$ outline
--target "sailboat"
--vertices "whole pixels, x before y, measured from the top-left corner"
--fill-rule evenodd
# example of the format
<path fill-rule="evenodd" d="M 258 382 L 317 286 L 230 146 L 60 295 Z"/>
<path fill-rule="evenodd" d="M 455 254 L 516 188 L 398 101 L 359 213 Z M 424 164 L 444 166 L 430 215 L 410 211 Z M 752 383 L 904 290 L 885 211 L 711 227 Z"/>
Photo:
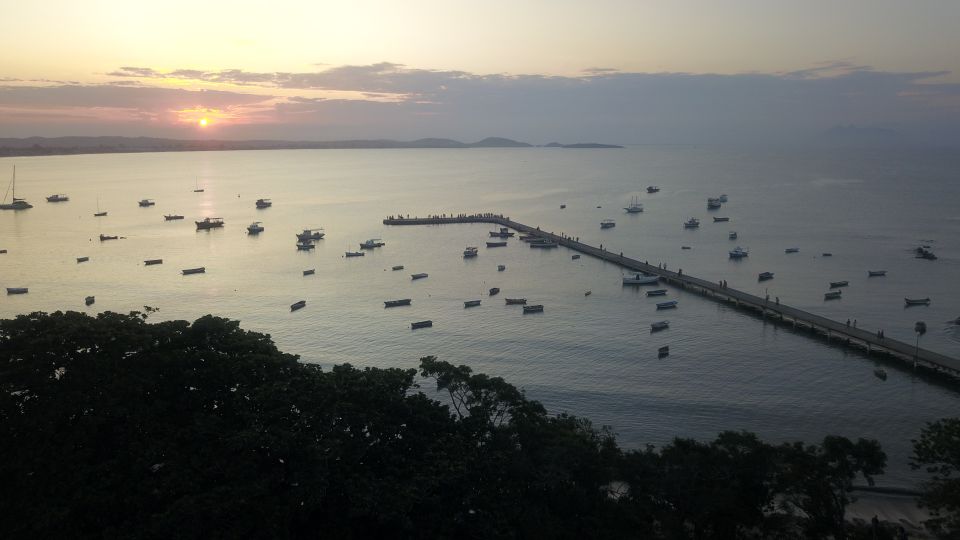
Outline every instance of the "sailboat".
<path fill-rule="evenodd" d="M 199 188 L 199 182 L 197 178 L 195 184 L 196 188 L 193 190 L 195 194 L 196 193 L 204 192 L 204 190 L 203 188 Z"/>
<path fill-rule="evenodd" d="M 631 198 L 629 206 L 623 209 L 628 213 L 638 213 L 643 212 L 643 205 L 639 201 L 639 197 L 635 196 Z"/>
<path fill-rule="evenodd" d="M 15 169 L 15 165 L 13 168 L 13 175 L 11 183 L 8 187 L 8 191 L 12 191 L 12 199 L 11 203 L 6 203 L 6 192 L 2 203 L 0 203 L 0 210 L 24 210 L 34 207 L 23 199 L 16 198 L 15 193 L 15 182 L 16 178 Z"/>
<path fill-rule="evenodd" d="M 93 215 L 96 217 L 102 217 L 107 215 L 107 211 L 101 211 L 99 202 L 100 200 L 98 196 L 97 201 L 97 212 Z"/>

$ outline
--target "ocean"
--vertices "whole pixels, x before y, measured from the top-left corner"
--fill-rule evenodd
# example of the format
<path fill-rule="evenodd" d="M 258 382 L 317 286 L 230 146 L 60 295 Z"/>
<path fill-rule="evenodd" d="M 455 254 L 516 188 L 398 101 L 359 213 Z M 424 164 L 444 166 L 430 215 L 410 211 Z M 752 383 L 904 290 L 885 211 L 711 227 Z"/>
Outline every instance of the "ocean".
<path fill-rule="evenodd" d="M 83 155 L 0 159 L 0 188 L 17 165 L 17 194 L 35 205 L 31 210 L 0 214 L 0 287 L 29 287 L 29 294 L 0 296 L 0 318 L 35 311 L 126 311 L 157 307 L 150 320 L 193 319 L 208 313 L 239 320 L 243 328 L 269 333 L 281 349 L 314 364 L 412 368 L 427 354 L 509 381 L 554 412 L 569 412 L 611 427 L 625 448 L 664 443 L 676 436 L 710 439 L 722 430 L 751 430 L 769 441 L 818 440 L 827 434 L 879 438 L 890 458 L 881 485 L 913 486 L 924 477 L 909 469 L 910 442 L 927 421 L 958 414 L 960 397 L 955 387 L 684 291 L 672 288 L 666 297 L 645 297 L 646 287 L 623 286 L 619 267 L 561 249 L 537 251 L 512 238 L 506 247 L 486 248 L 488 225 L 383 226 L 385 216 L 493 212 L 604 248 L 773 299 L 912 343 L 915 321 L 928 323 L 921 346 L 955 357 L 960 356 L 960 329 L 947 322 L 960 316 L 960 156 L 945 150 L 749 149 L 732 147 L 642 146 L 611 150 L 538 148 L 483 149 L 297 150 Z M 310 252 L 296 251 L 295 232 L 321 226 L 327 234 Z M 521 297 L 545 306 L 544 313 L 524 315 L 504 297 Z M 368 238 L 382 238 L 386 245 L 351 259 L 343 256 Z M 823 301 L 830 281 L 849 280 L 841 300 Z M 193 222 L 204 217 L 223 217 L 223 229 L 197 231 Z M 924 243 L 940 257 L 934 261 L 913 258 L 913 249 Z M 705 199 L 723 194 L 729 199 L 719 210 L 707 211 Z M 931 297 L 930 306 L 904 308 L 904 297 Z M 623 209 L 635 195 L 645 207 L 643 213 L 627 215 Z M 679 309 L 657 313 L 655 302 L 678 299 Z M 749 249 L 749 258 L 731 260 L 726 253 L 738 245 Z M 384 309 L 384 300 L 412 298 L 411 306 Z M 650 323 L 669 319 L 670 329 L 651 334 Z M 245 227 L 260 220 L 266 231 L 251 237 Z M 477 258 L 463 259 L 464 246 L 480 246 Z M 44 196 L 67 193 L 69 202 L 47 203 Z M 428 319 L 434 327 L 412 331 L 409 323 Z M 702 220 L 699 230 L 682 228 L 690 216 Z M 272 208 L 256 210 L 257 198 L 272 198 Z M 181 269 L 201 266 L 207 273 L 183 276 Z M 890 374 L 885 382 L 872 375 L 878 365 Z M 289 305 L 303 298 L 307 307 L 291 313 Z M 600 230 L 602 219 L 616 219 L 615 228 Z M 762 271 L 775 272 L 774 280 L 757 282 Z M 867 270 L 887 270 L 886 277 L 867 277 Z M 666 344 L 671 355 L 658 359 L 657 349 Z M 183 214 L 184 220 L 164 221 L 164 214 Z M 465 310 L 462 302 L 476 299 L 482 305 Z M 144 197 L 157 201 L 154 207 L 137 206 Z M 145 266 L 143 260 L 158 258 L 163 265 Z M 123 238 L 101 243 L 99 234 Z M 430 277 L 414 281 L 409 275 L 420 272 Z"/>

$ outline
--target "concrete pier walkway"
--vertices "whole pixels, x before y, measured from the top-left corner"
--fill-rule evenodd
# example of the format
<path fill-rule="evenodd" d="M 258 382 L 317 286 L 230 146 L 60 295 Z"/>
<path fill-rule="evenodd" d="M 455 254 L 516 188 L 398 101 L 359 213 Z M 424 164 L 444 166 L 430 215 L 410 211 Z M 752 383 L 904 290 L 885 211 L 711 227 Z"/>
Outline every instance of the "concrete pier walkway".
<path fill-rule="evenodd" d="M 580 242 L 565 235 L 557 235 L 512 220 L 508 217 L 496 214 L 479 214 L 448 217 L 390 217 L 383 220 L 383 225 L 432 225 L 478 223 L 489 223 L 510 228 L 524 234 L 534 235 L 555 242 L 572 250 L 621 266 L 630 270 L 659 276 L 661 281 L 689 290 L 693 290 L 716 300 L 734 305 L 739 308 L 754 311 L 765 317 L 808 329 L 826 337 L 828 341 L 838 340 L 864 349 L 869 353 L 879 353 L 956 377 L 960 377 L 960 360 L 950 357 L 891 338 L 880 338 L 874 333 L 860 329 L 793 307 L 728 287 L 722 287 L 719 283 L 705 280 L 683 273 L 669 271 L 641 261 Z"/>

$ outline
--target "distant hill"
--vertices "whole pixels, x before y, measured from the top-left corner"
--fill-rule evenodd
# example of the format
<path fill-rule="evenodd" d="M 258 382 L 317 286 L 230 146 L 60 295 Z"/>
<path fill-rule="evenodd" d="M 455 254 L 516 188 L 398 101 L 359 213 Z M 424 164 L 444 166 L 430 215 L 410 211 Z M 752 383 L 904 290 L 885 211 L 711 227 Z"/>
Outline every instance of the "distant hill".
<path fill-rule="evenodd" d="M 244 140 L 240 141 L 220 140 L 188 140 L 142 137 L 127 137 L 105 136 L 101 137 L 58 137 L 0 138 L 0 157 L 105 153 L 208 151 L 291 149 L 394 149 L 417 148 L 526 148 L 534 145 L 500 137 L 489 137 L 473 143 L 466 143 L 446 138 L 426 138 L 410 141 L 399 141 L 386 139 L 327 141 Z M 546 146 L 557 146 L 567 148 L 623 148 L 619 146 L 590 143 L 566 145 L 552 143 Z"/>

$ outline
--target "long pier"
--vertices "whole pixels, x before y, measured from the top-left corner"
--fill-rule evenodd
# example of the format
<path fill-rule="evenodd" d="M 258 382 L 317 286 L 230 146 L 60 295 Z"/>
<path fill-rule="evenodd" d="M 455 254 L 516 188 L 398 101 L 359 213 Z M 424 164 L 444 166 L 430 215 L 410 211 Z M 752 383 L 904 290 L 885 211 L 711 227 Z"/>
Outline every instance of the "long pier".
<path fill-rule="evenodd" d="M 478 214 L 447 217 L 430 216 L 426 218 L 393 216 L 383 220 L 383 225 L 429 225 L 487 223 L 495 224 L 551 241 L 575 251 L 615 264 L 633 271 L 659 276 L 661 281 L 689 290 L 697 291 L 707 297 L 758 313 L 763 317 L 791 325 L 795 328 L 806 328 L 814 333 L 825 336 L 828 341 L 835 341 L 862 347 L 869 354 L 875 353 L 884 354 L 897 359 L 956 377 L 960 377 L 960 360 L 892 338 L 880 337 L 876 334 L 793 307 L 713 282 L 695 277 L 681 271 L 670 271 L 599 247 L 588 245 L 566 235 L 559 235 L 513 221 L 508 217 L 495 214 Z"/>

